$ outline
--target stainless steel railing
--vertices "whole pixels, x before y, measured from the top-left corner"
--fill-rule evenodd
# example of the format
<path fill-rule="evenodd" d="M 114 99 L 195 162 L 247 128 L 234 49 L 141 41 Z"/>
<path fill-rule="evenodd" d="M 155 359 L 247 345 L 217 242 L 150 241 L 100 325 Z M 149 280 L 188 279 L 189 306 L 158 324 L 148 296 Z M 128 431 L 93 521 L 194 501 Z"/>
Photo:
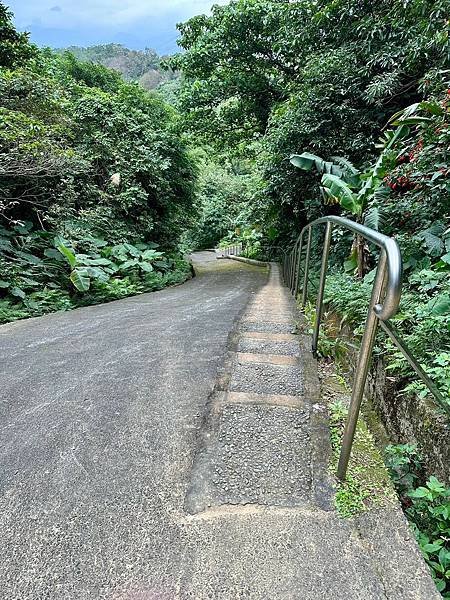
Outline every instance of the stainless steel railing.
<path fill-rule="evenodd" d="M 323 312 L 323 302 L 333 226 L 338 226 L 354 232 L 380 248 L 380 253 L 367 316 L 355 373 L 348 416 L 344 433 L 337 474 L 340 480 L 345 479 L 361 405 L 368 374 L 378 323 L 387 334 L 431 392 L 441 407 L 450 415 L 450 406 L 412 354 L 396 329 L 388 320 L 395 315 L 398 309 L 402 290 L 402 260 L 400 250 L 395 240 L 376 231 L 343 217 L 326 216 L 310 223 L 303 228 L 292 249 L 285 253 L 282 266 L 284 279 L 296 299 L 300 289 L 301 279 L 300 275 L 303 249 L 305 249 L 305 259 L 303 273 L 303 283 L 301 287 L 301 302 L 304 307 L 307 300 L 313 227 L 324 224 L 326 228 L 323 246 L 320 276 L 316 304 L 316 317 L 313 330 L 312 345 L 313 352 L 317 353 L 320 328 Z M 305 234 L 307 234 L 306 248 L 304 242 Z"/>
<path fill-rule="evenodd" d="M 230 256 L 238 256 L 242 255 L 243 247 L 242 243 L 238 243 L 240 244 L 231 245 L 224 248 L 217 248 L 216 251 L 217 254 L 223 257 Z"/>

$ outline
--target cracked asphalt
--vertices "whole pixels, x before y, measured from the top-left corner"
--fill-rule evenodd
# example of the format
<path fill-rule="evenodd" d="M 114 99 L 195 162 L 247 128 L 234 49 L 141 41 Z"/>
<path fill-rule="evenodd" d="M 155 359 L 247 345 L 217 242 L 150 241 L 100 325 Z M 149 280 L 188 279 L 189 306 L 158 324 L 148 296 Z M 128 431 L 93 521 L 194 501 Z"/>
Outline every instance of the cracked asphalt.
<path fill-rule="evenodd" d="M 301 507 L 260 506 L 256 490 L 265 477 L 247 467 L 261 452 L 276 471 L 278 450 L 271 451 L 264 432 L 268 427 L 266 407 L 256 407 L 249 413 L 238 406 L 227 408 L 233 427 L 221 441 L 223 449 L 241 443 L 245 450 L 242 462 L 233 454 L 235 495 L 245 486 L 253 502 L 242 506 L 222 504 L 195 515 L 185 513 L 185 501 L 214 389 L 228 358 L 227 339 L 250 300 L 267 283 L 267 270 L 232 261 L 217 261 L 211 252 L 194 255 L 198 277 L 178 287 L 115 302 L 0 326 L 1 385 L 0 390 L 0 598 L 7 600 L 170 600 L 174 599 L 223 600 L 245 599 L 354 600 L 434 600 L 439 598 L 399 511 L 375 511 L 356 522 L 344 521 L 331 511 Z M 283 453 L 290 455 L 299 432 L 295 418 L 288 431 L 278 431 Z M 280 381 L 280 368 L 274 368 L 272 381 L 279 380 L 289 393 L 301 392 L 296 367 L 289 367 L 288 381 Z M 242 324 L 239 329 L 290 333 L 291 324 Z M 247 377 L 258 378 L 258 365 L 244 365 L 234 379 L 245 387 Z M 246 427 L 262 434 L 253 448 L 244 437 Z M 302 457 L 292 457 L 295 478 L 300 476 Z M 222 479 L 226 466 L 218 457 L 218 480 Z M 280 416 L 288 411 L 279 407 Z"/>

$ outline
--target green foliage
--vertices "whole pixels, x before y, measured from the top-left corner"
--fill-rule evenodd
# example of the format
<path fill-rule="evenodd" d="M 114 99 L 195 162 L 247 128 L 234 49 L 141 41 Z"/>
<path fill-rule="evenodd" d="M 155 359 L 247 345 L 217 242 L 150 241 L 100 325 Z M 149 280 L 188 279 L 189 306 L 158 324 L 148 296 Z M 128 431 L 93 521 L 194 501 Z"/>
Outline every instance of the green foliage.
<path fill-rule="evenodd" d="M 13 68 L 19 65 L 25 60 L 32 58 L 36 52 L 36 48 L 28 43 L 28 34 L 17 32 L 12 23 L 12 14 L 4 4 L 0 3 L 0 67 L 5 68 Z"/>
<path fill-rule="evenodd" d="M 403 444 L 401 445 L 388 445 L 385 449 L 385 462 L 398 493 L 402 497 L 417 485 L 422 475 L 422 467 L 420 455 L 416 444 Z"/>
<path fill-rule="evenodd" d="M 98 88 L 109 93 L 114 93 L 118 91 L 123 80 L 119 74 L 101 65 L 81 61 L 76 58 L 75 55 L 69 52 L 63 52 L 61 59 L 61 66 L 65 74 L 77 82 L 82 83 L 90 87 Z"/>
<path fill-rule="evenodd" d="M 175 257 L 183 233 L 192 223 L 195 213 L 194 202 L 196 167 L 183 140 L 175 131 L 176 115 L 162 100 L 150 95 L 136 84 L 126 83 L 118 73 L 98 64 L 84 62 L 67 52 L 56 54 L 48 49 L 40 50 L 30 44 L 26 35 L 15 32 L 8 12 L 0 2 L 0 26 L 4 35 L 0 43 L 0 215 L 3 225 L 0 231 L 0 251 L 2 320 L 45 313 L 53 309 L 66 309 L 83 303 L 155 289 L 172 282 L 171 276 L 180 270 L 168 255 Z"/>
<path fill-rule="evenodd" d="M 444 398 L 450 398 L 450 265 L 449 194 L 449 163 L 448 150 L 450 145 L 448 93 L 409 107 L 394 117 L 397 129 L 387 132 L 381 145 L 383 150 L 373 169 L 364 178 L 367 182 L 373 173 L 382 178 L 388 192 L 381 197 L 374 194 L 367 197 L 366 222 L 373 227 L 382 225 L 383 233 L 396 236 L 401 248 L 405 266 L 404 288 L 400 308 L 394 322 L 411 351 L 440 390 Z M 361 333 L 365 321 L 377 255 L 374 248 L 364 248 L 366 265 L 370 270 L 361 282 L 341 272 L 338 257 L 345 256 L 344 246 L 348 244 L 348 238 L 337 232 L 337 253 L 334 272 L 327 281 L 326 298 L 329 308 L 354 328 L 357 334 Z M 424 384 L 416 380 L 416 376 L 402 354 L 383 336 L 379 336 L 378 349 L 384 355 L 387 369 L 398 377 L 404 390 L 426 396 L 429 392 Z M 344 270 L 351 274 L 355 266 L 354 253 L 344 262 Z M 406 122 L 412 129 L 404 130 Z"/>
<path fill-rule="evenodd" d="M 140 242 L 111 245 L 105 240 L 88 236 L 69 242 L 60 236 L 53 238 L 51 233 L 32 229 L 32 223 L 28 222 L 23 225 L 16 225 L 12 230 L 0 229 L 0 265 L 2 276 L 0 283 L 0 323 L 32 316 L 36 316 L 57 310 L 68 310 L 75 307 L 124 297 L 148 291 L 152 291 L 183 281 L 191 276 L 190 266 L 176 255 L 168 255 L 156 249 L 157 244 Z"/>
<path fill-rule="evenodd" d="M 332 157 L 338 164 L 333 164 L 307 152 L 300 155 L 293 155 L 290 160 L 293 165 L 309 172 L 314 166 L 316 171 L 322 175 L 321 182 L 321 191 L 326 200 L 332 204 L 338 203 L 344 210 L 360 221 L 369 204 L 379 199 L 383 183 L 383 178 L 389 168 L 395 166 L 395 159 L 392 153 L 392 149 L 396 142 L 406 137 L 409 133 L 409 129 L 402 121 L 394 132 L 389 130 L 379 145 L 382 151 L 374 166 L 364 174 L 360 172 L 346 159 L 342 157 Z M 379 214 L 378 207 L 371 205 L 369 220 L 376 220 L 376 213 Z"/>
<path fill-rule="evenodd" d="M 362 420 L 358 420 L 356 429 L 352 455 L 349 463 L 346 480 L 339 483 L 335 498 L 336 509 L 343 518 L 350 518 L 356 516 L 364 511 L 377 506 L 382 506 L 392 501 L 394 493 L 389 481 L 389 477 L 382 460 L 381 456 L 375 447 L 374 440 L 366 425 Z M 330 439 L 332 451 L 331 468 L 335 472 L 340 454 L 344 429 L 348 413 L 348 408 L 338 397 L 329 404 Z M 336 394 L 336 384 L 331 395 Z M 345 390 L 341 391 L 346 395 Z"/>
<path fill-rule="evenodd" d="M 252 258 L 260 253 L 260 242 L 263 237 L 262 230 L 262 214 L 260 198 L 261 183 L 257 175 L 249 171 L 247 166 L 242 160 L 233 164 L 221 165 L 209 160 L 203 155 L 201 159 L 201 170 L 198 185 L 197 199 L 200 206 L 200 216 L 190 234 L 189 239 L 190 248 L 208 248 L 213 247 L 220 243 L 221 246 L 242 242 L 247 256 Z"/>
<path fill-rule="evenodd" d="M 264 223 L 268 229 L 274 227 L 277 231 L 276 243 L 284 245 L 290 234 L 311 217 L 321 215 L 325 208 L 317 201 L 313 174 L 296 171 L 285 158 L 303 148 L 331 163 L 335 154 L 360 165 L 363 172 L 367 163 L 371 160 L 379 131 L 390 115 L 442 88 L 442 70 L 446 68 L 448 47 L 447 0 L 404 2 L 400 0 L 356 4 L 349 0 L 328 0 L 317 5 L 306 2 L 259 0 L 234 0 L 225 6 L 214 6 L 211 16 L 198 16 L 180 25 L 180 44 L 184 52 L 172 59 L 171 65 L 183 73 L 177 106 L 183 111 L 182 120 L 184 129 L 191 132 L 197 141 L 214 144 L 220 154 L 225 151 L 245 157 L 257 157 L 257 168 L 265 181 Z M 366 205 L 370 197 L 384 193 L 384 185 L 380 186 L 378 177 L 369 182 L 362 198 Z M 365 207 L 345 190 L 346 206 L 355 214 L 361 214 Z M 328 179 L 330 195 L 339 197 L 338 182 Z"/>
<path fill-rule="evenodd" d="M 432 476 L 423 487 L 418 488 L 409 493 L 412 503 L 411 507 L 407 511 L 407 516 L 414 526 L 416 537 L 424 557 L 431 570 L 436 585 L 444 598 L 450 598 L 450 488 L 448 488 Z"/>
<path fill-rule="evenodd" d="M 450 490 L 434 476 L 430 476 L 424 485 L 418 485 L 423 477 L 422 466 L 416 445 L 407 445 L 387 446 L 385 453 L 385 459 L 407 517 L 410 522 L 423 555 L 429 566 L 438 589 L 445 599 L 450 597 Z"/>

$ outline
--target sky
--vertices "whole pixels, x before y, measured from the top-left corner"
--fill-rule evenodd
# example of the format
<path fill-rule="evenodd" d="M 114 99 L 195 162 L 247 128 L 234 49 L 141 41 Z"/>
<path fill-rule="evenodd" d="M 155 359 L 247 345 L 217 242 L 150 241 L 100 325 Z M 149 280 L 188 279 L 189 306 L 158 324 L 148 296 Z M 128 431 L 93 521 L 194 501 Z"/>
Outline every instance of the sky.
<path fill-rule="evenodd" d="M 226 4 L 229 0 L 39 0 L 3 0 L 14 14 L 14 21 L 17 29 L 31 32 L 31 40 L 38 45 L 58 48 L 72 45 L 85 46 L 112 42 L 119 43 L 134 49 L 152 48 L 161 54 L 168 54 L 177 51 L 176 39 L 177 39 L 176 23 L 187 19 L 197 14 L 208 13 L 213 4 Z"/>

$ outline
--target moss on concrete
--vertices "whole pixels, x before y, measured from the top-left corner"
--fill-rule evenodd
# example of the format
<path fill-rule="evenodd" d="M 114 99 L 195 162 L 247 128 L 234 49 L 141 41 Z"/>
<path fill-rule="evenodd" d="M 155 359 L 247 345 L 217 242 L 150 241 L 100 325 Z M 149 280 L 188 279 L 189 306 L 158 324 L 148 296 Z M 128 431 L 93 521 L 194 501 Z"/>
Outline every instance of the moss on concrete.
<path fill-rule="evenodd" d="M 360 418 L 358 422 L 346 481 L 338 484 L 335 500 L 335 505 L 339 514 L 344 517 L 354 517 L 367 510 L 377 507 L 383 507 L 396 502 L 396 495 L 380 452 L 377 448 L 373 436 L 364 420 Z M 322 365 L 322 391 L 327 400 L 330 416 L 330 429 L 332 452 L 330 468 L 335 474 L 337 467 L 343 433 L 348 411 L 349 393 L 341 377 L 337 375 L 331 365 Z"/>

